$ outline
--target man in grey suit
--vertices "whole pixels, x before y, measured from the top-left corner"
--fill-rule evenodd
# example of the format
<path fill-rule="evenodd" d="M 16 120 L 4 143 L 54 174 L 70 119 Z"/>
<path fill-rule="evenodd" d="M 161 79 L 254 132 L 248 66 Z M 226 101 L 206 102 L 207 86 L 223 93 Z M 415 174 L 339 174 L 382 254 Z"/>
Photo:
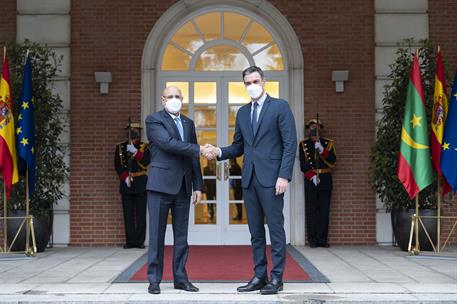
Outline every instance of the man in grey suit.
<path fill-rule="evenodd" d="M 200 166 L 199 157 L 201 148 L 197 143 L 195 127 L 193 121 L 180 113 L 182 105 L 182 93 L 177 87 L 167 87 L 163 92 L 162 100 L 163 110 L 150 114 L 146 119 L 146 127 L 147 135 L 150 145 L 151 160 L 148 172 L 147 191 L 147 200 L 149 215 L 149 234 L 148 267 L 147 273 L 149 283 L 148 292 L 154 294 L 160 294 L 160 284 L 163 272 L 164 242 L 168 215 L 171 208 L 174 241 L 173 262 L 174 288 L 197 293 L 198 289 L 188 279 L 185 267 L 188 255 L 188 245 L 187 241 L 190 200 L 194 190 L 193 204 L 200 202 L 203 183 Z"/>
<path fill-rule="evenodd" d="M 291 179 L 297 146 L 297 138 L 294 118 L 287 101 L 271 97 L 265 92 L 265 81 L 263 72 L 259 67 L 253 66 L 243 71 L 242 76 L 247 91 L 251 98 L 251 102 L 241 107 L 237 113 L 233 143 L 229 146 L 221 148 L 214 148 L 211 152 L 205 151 L 205 156 L 209 158 L 217 156 L 219 160 L 231 159 L 244 155 L 242 173 L 242 184 L 253 253 L 254 265 L 254 276 L 247 285 L 241 286 L 237 289 L 241 293 L 260 289 L 261 294 L 275 294 L 283 289 L 282 279 L 285 266 L 285 258 L 286 240 L 284 228 L 283 201 L 284 194 Z M 271 280 L 268 280 L 266 251 L 266 239 L 264 225 L 265 216 L 270 233 L 273 267 L 271 273 Z"/>

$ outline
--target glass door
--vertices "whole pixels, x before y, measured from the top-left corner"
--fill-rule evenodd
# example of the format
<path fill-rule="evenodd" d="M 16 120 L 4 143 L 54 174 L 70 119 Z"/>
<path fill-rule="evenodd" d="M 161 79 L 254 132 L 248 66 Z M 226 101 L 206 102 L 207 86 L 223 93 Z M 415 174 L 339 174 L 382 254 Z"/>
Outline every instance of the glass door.
<path fill-rule="evenodd" d="M 243 156 L 237 158 L 218 162 L 214 160 L 209 161 L 201 156 L 200 161 L 204 184 L 204 191 L 201 203 L 191 207 L 189 219 L 189 244 L 221 245 L 250 244 L 250 237 L 243 197 L 243 190 L 241 186 L 241 172 Z M 162 87 L 174 85 L 180 88 L 184 97 L 182 113 L 195 121 L 198 143 L 202 145 L 207 143 L 217 146 L 226 146 L 232 143 L 234 131 L 236 114 L 240 107 L 247 103 L 250 99 L 245 90 L 243 82 L 237 77 L 201 77 L 188 81 L 180 81 L 180 79 L 165 79 Z M 280 80 L 267 82 L 266 91 L 273 97 L 279 96 Z M 167 226 L 166 243 L 172 245 L 173 241 L 171 225 Z M 288 214 L 285 207 L 286 228 L 288 225 Z M 286 230 L 287 239 L 289 234 L 288 228 Z"/>

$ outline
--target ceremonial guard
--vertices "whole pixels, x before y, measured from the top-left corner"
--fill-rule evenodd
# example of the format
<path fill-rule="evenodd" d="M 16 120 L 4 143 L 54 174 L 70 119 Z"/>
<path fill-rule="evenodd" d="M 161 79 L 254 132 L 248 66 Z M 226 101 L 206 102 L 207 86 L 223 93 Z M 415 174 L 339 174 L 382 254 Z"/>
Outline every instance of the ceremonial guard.
<path fill-rule="evenodd" d="M 146 215 L 147 193 L 146 189 L 147 177 L 147 170 L 150 160 L 150 154 L 148 149 L 148 145 L 140 141 L 141 127 L 140 123 L 129 123 L 125 128 L 128 132 L 128 140 L 117 145 L 115 153 L 115 169 L 120 179 L 120 191 L 122 198 L 126 242 L 123 247 L 126 249 L 131 248 L 144 248 L 145 235 L 146 231 Z"/>
<path fill-rule="evenodd" d="M 308 138 L 300 142 L 299 151 L 300 166 L 305 178 L 305 201 L 306 223 L 307 237 L 310 247 L 314 248 L 318 246 L 328 248 L 329 246 L 327 238 L 328 236 L 329 214 L 332 185 L 332 179 L 331 172 L 336 161 L 335 147 L 333 141 L 327 138 L 320 137 L 320 133 L 324 126 L 318 119 L 310 119 L 306 125 L 306 130 L 309 136 Z"/>

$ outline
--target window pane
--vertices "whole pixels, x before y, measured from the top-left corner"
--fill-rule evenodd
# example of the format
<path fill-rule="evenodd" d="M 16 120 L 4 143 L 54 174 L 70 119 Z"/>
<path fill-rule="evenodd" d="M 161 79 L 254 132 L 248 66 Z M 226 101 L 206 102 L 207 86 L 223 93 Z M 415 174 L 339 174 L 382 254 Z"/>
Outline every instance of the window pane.
<path fill-rule="evenodd" d="M 194 210 L 195 210 L 194 215 L 195 213 L 195 224 L 216 224 L 216 204 L 214 203 L 209 204 L 203 203 L 202 203 L 195 205 Z"/>
<path fill-rule="evenodd" d="M 216 128 L 216 107 L 214 106 L 195 106 L 194 109 L 194 118 L 195 126 L 198 128 Z"/>
<path fill-rule="evenodd" d="M 217 12 L 219 13 L 211 13 L 200 16 L 195 18 L 195 22 L 200 30 L 203 34 L 206 41 L 216 39 L 220 39 L 221 37 L 221 30 L 220 26 L 221 22 L 221 13 Z"/>
<path fill-rule="evenodd" d="M 233 13 L 224 13 L 224 38 L 233 40 L 238 41 L 242 38 L 241 37 L 245 30 L 247 25 L 248 25 L 250 19 L 249 18 L 239 14 Z"/>
<path fill-rule="evenodd" d="M 196 132 L 197 138 L 197 142 L 202 145 L 208 143 L 212 145 L 217 146 L 216 139 L 216 131 L 214 130 L 199 130 L 197 131 Z M 201 157 L 201 166 L 205 166 L 203 165 L 206 164 L 203 157 Z"/>
<path fill-rule="evenodd" d="M 215 104 L 217 101 L 217 99 L 216 82 L 195 82 L 194 85 L 194 103 L 208 103 Z"/>
<path fill-rule="evenodd" d="M 229 82 L 228 87 L 229 92 L 228 96 L 229 100 L 228 99 L 229 104 L 238 103 L 247 104 L 250 100 L 250 98 L 246 91 L 245 87 L 243 82 Z"/>
<path fill-rule="evenodd" d="M 201 57 L 197 59 L 195 70 L 198 71 L 212 71 L 233 70 L 240 71 L 244 69 L 249 66 L 249 63 L 245 56 L 236 48 L 231 46 L 225 45 L 219 45 L 208 49 L 202 53 Z"/>
<path fill-rule="evenodd" d="M 279 82 L 275 81 L 267 81 L 265 85 L 265 91 L 271 96 L 277 98 L 279 98 Z"/>
<path fill-rule="evenodd" d="M 166 49 L 163 57 L 162 66 L 162 70 L 188 70 L 189 64 L 191 59 L 189 55 L 186 54 L 180 50 L 171 45 L 168 45 Z"/>
<path fill-rule="evenodd" d="M 228 213 L 229 219 L 229 223 L 230 225 L 234 225 L 247 224 L 247 222 L 246 211 L 243 203 L 236 203 L 230 202 L 229 207 L 229 215 Z"/>
<path fill-rule="evenodd" d="M 271 34 L 266 30 L 263 26 L 256 22 L 254 22 L 251 27 L 249 31 L 243 41 L 243 45 L 252 53 L 258 50 L 262 47 L 273 41 Z"/>
<path fill-rule="evenodd" d="M 183 103 L 188 103 L 189 101 L 189 83 L 187 82 L 166 82 L 166 87 L 173 86 L 175 86 L 179 88 L 183 97 Z"/>
<path fill-rule="evenodd" d="M 275 44 L 265 50 L 254 56 L 254 58 L 256 65 L 264 70 L 282 70 L 284 69 L 282 57 L 281 53 L 277 45 Z"/>
<path fill-rule="evenodd" d="M 231 105 L 230 107 L 229 105 L 229 127 L 233 128 L 235 127 L 236 119 L 236 115 L 238 111 L 241 107 L 241 105 L 234 105 L 236 106 Z M 231 137 L 230 140 L 232 139 Z"/>
<path fill-rule="evenodd" d="M 202 46 L 204 42 L 202 40 L 200 36 L 191 22 L 188 22 L 180 28 L 173 37 L 172 40 L 173 41 L 178 44 L 185 49 L 186 49 L 193 53 L 194 52 L 201 46 Z"/>

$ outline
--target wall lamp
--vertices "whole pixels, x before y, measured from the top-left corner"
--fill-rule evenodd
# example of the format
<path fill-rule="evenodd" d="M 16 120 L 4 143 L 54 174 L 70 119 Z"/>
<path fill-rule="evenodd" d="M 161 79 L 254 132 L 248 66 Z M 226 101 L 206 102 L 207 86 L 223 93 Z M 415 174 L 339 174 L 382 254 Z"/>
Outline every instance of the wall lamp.
<path fill-rule="evenodd" d="M 349 71 L 347 70 L 341 70 L 339 71 L 332 71 L 332 81 L 334 81 L 336 86 L 336 92 L 344 92 L 344 82 L 348 80 Z"/>
<path fill-rule="evenodd" d="M 112 82 L 112 77 L 111 72 L 95 72 L 95 79 L 97 83 L 100 83 L 100 93 L 103 94 L 108 94 L 109 90 L 109 83 Z"/>

